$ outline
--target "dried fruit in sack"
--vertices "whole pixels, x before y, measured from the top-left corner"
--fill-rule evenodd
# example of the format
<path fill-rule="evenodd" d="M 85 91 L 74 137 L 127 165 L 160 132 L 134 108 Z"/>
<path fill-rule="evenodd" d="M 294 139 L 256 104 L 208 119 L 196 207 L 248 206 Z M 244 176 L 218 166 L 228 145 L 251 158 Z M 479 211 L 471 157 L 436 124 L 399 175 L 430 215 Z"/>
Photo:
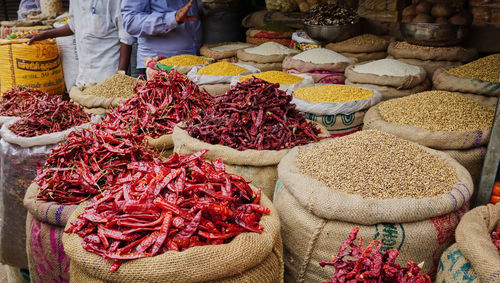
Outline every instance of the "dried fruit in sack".
<path fill-rule="evenodd" d="M 292 96 L 283 91 L 279 90 L 279 84 L 273 84 L 256 78 L 252 78 L 234 86 L 223 95 L 215 98 L 213 107 L 206 110 L 202 114 L 187 121 L 187 130 L 191 137 L 199 139 L 211 144 L 220 144 L 239 150 L 255 149 L 260 150 L 279 150 L 307 144 L 321 139 L 318 135 L 320 131 L 313 122 L 308 122 L 303 115 L 295 109 L 295 105 L 291 104 Z"/>
<path fill-rule="evenodd" d="M 34 102 L 38 97 L 47 96 L 48 94 L 40 90 L 32 89 L 19 86 L 21 87 L 15 87 L 8 91 L 3 94 L 0 100 L 0 116 L 15 116 L 19 117 L 32 112 L 36 110 L 34 107 Z"/>
<path fill-rule="evenodd" d="M 186 77 L 174 70 L 170 73 L 160 72 L 147 81 L 138 83 L 135 89 L 138 94 L 121 104 L 111 112 L 107 114 L 105 122 L 115 127 L 124 129 L 136 135 L 146 135 L 153 138 L 172 133 L 174 127 L 179 122 L 192 117 L 197 116 L 212 104 L 212 96 L 200 88 Z"/>
<path fill-rule="evenodd" d="M 354 227 L 349 236 L 341 246 L 336 257 L 334 255 L 332 261 L 323 261 L 319 263 L 321 267 L 328 266 L 335 266 L 335 272 L 332 279 L 325 283 L 330 283 L 344 282 L 348 283 L 365 282 L 404 283 L 408 282 L 417 283 L 423 283 L 432 282 L 429 275 L 420 273 L 421 268 L 414 261 L 408 260 L 407 267 L 402 267 L 394 261 L 400 253 L 395 249 L 389 250 L 383 254 L 379 252 L 383 244 L 378 240 L 371 241 L 366 249 L 362 249 L 362 238 L 360 237 L 358 246 L 353 242 L 356 240 L 359 227 Z"/>
<path fill-rule="evenodd" d="M 245 180 L 239 176 L 226 173 L 224 164 L 220 158 L 211 164 L 202 157 L 206 150 L 187 156 L 174 155 L 164 162 L 156 160 L 145 162 L 130 162 L 127 166 L 128 171 L 109 190 L 91 199 L 85 209 L 65 232 L 77 234 L 83 238 L 82 247 L 88 251 L 114 261 L 109 272 L 117 270 L 122 262 L 143 257 L 150 257 L 169 251 L 182 251 L 195 246 L 224 244 L 229 242 L 240 233 L 247 232 L 261 233 L 263 228 L 259 223 L 262 215 L 271 213 L 269 208 L 259 205 L 261 192 L 254 193 Z"/>
<path fill-rule="evenodd" d="M 494 244 L 496 246 L 498 250 L 498 254 L 500 255 L 500 227 L 498 227 L 491 233 L 491 237 Z"/>

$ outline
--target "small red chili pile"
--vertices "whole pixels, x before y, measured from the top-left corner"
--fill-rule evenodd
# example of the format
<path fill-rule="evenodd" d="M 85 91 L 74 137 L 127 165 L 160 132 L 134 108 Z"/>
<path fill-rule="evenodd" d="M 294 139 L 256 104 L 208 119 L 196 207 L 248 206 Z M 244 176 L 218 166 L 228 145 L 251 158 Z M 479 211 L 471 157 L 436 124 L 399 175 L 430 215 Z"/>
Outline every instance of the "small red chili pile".
<path fill-rule="evenodd" d="M 333 256 L 333 261 L 329 262 L 323 261 L 318 264 L 323 267 L 327 265 L 335 267 L 335 272 L 331 281 L 325 283 L 338 283 L 342 282 L 349 283 L 363 282 L 370 283 L 377 283 L 381 282 L 388 283 L 432 283 L 431 279 L 429 275 L 420 273 L 421 268 L 414 262 L 408 260 L 407 267 L 404 268 L 395 262 L 399 252 L 395 249 L 386 251 L 383 255 L 379 252 L 383 244 L 378 240 L 371 241 L 366 249 L 362 249 L 362 239 L 360 236 L 359 245 L 354 243 L 360 228 L 356 226 L 351 232 L 346 241 L 342 244 L 336 257 Z M 355 259 L 344 259 L 346 257 Z M 350 246 L 351 250 L 347 250 Z"/>
<path fill-rule="evenodd" d="M 43 168 L 37 168 L 37 176 L 34 181 L 41 187 L 37 198 L 46 201 L 53 201 L 63 204 L 77 204 L 101 192 L 122 178 L 130 162 L 145 161 L 152 160 L 155 155 L 144 143 L 143 138 L 110 126 L 102 124 L 97 124 L 88 129 L 71 132 L 65 141 L 51 152 Z"/>
<path fill-rule="evenodd" d="M 27 87 L 15 87 L 10 90 L 5 92 L 2 96 L 0 100 L 0 116 L 13 116 L 20 117 L 32 112 L 36 110 L 34 106 L 37 99 L 44 96 L 48 96 L 48 94 L 40 90 L 25 88 Z"/>
<path fill-rule="evenodd" d="M 202 156 L 206 150 L 187 156 L 174 155 L 164 162 L 157 160 L 150 162 L 130 162 L 127 166 L 129 170 L 116 181 L 114 187 L 90 200 L 84 211 L 65 232 L 77 234 L 83 238 L 82 247 L 88 251 L 114 261 L 109 272 L 117 270 L 123 261 L 146 257 L 150 257 L 169 251 L 182 251 L 195 246 L 223 244 L 229 242 L 240 233 L 247 232 L 261 233 L 263 228 L 259 223 L 262 215 L 271 213 L 269 208 L 259 205 L 261 192 L 254 193 L 245 180 L 239 176 L 226 173 L 224 164 L 220 158 L 212 163 L 206 162 Z"/>
<path fill-rule="evenodd" d="M 491 233 L 491 237 L 494 244 L 497 248 L 498 249 L 498 253 L 500 256 L 500 226 L 499 226 Z"/>
<path fill-rule="evenodd" d="M 308 122 L 302 114 L 295 109 L 295 105 L 290 103 L 293 97 L 278 89 L 279 84 L 274 84 L 255 78 L 237 84 L 224 94 L 214 99 L 214 106 L 206 111 L 200 116 L 194 117 L 187 122 L 187 130 L 190 136 L 211 144 L 220 144 L 239 150 L 255 149 L 260 150 L 280 150 L 310 143 L 321 139 L 318 135 L 320 131 L 312 122 Z"/>
<path fill-rule="evenodd" d="M 63 131 L 73 127 L 81 125 L 90 122 L 90 116 L 84 112 L 81 106 L 69 101 L 64 101 L 61 97 L 53 95 L 45 95 L 43 96 L 35 96 L 31 101 L 30 112 L 23 115 L 23 118 L 13 124 L 8 128 L 16 135 L 24 137 L 31 137 Z"/>
<path fill-rule="evenodd" d="M 118 126 L 138 135 L 144 134 L 153 138 L 156 138 L 162 135 L 171 134 L 176 124 L 191 117 L 196 116 L 212 103 L 212 98 L 205 90 L 200 90 L 198 86 L 187 78 L 174 70 L 170 73 L 160 72 L 150 79 L 143 82 L 138 82 L 135 88 L 137 95 L 129 99 L 107 114 L 106 122 Z"/>

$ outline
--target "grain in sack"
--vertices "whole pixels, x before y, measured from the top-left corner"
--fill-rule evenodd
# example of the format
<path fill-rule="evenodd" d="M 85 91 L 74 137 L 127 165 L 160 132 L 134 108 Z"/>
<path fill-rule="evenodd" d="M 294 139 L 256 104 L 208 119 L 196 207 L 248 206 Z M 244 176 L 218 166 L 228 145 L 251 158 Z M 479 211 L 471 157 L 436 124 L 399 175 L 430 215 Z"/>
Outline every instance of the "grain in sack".
<path fill-rule="evenodd" d="M 212 59 L 193 55 L 185 54 L 168 57 L 164 57 L 160 56 L 154 57 L 145 57 L 146 74 L 147 80 L 152 78 L 159 73 L 163 71 L 169 72 L 174 69 L 181 74 L 185 75 L 195 66 L 203 66 L 207 65 L 212 62 Z"/>
<path fill-rule="evenodd" d="M 239 63 L 251 65 L 263 71 L 270 70 L 282 70 L 282 63 L 285 57 L 292 54 L 297 54 L 298 51 L 284 46 L 278 43 L 272 42 L 267 42 L 260 45 L 253 47 L 237 50 L 237 57 Z"/>
<path fill-rule="evenodd" d="M 383 100 L 387 100 L 389 99 L 402 97 L 421 92 L 426 91 L 431 89 L 431 85 L 429 80 L 425 80 L 421 83 L 414 87 L 409 89 L 398 89 L 394 87 L 363 83 L 354 83 L 347 79 L 345 81 L 345 85 L 369 88 L 374 89 L 382 93 Z"/>
<path fill-rule="evenodd" d="M 350 135 L 330 140 L 297 149 L 292 149 L 281 161 L 278 167 L 279 178 L 274 195 L 274 204 L 280 214 L 284 248 L 285 282 L 320 282 L 332 278 L 333 270 L 321 268 L 318 262 L 331 257 L 331 252 L 337 250 L 355 225 L 359 227 L 359 235 L 366 241 L 380 239 L 383 245 L 381 252 L 396 248 L 400 254 L 396 262 L 405 266 L 407 258 L 423 264 L 423 272 L 435 275 L 441 254 L 453 241 L 454 231 L 462 214 L 466 211 L 473 191 L 472 181 L 469 174 L 462 166 L 445 154 L 401 139 L 389 134 L 376 131 L 361 131 Z"/>
<path fill-rule="evenodd" d="M 307 74 L 299 73 L 301 74 L 291 74 L 286 72 L 278 71 L 265 71 L 249 75 L 243 76 L 234 77 L 231 81 L 231 87 L 241 82 L 248 81 L 254 77 L 265 81 L 271 83 L 275 83 L 279 84 L 279 89 L 285 91 L 291 91 L 298 88 L 310 86 L 314 84 L 314 80 L 313 77 Z"/>
<path fill-rule="evenodd" d="M 397 59 L 403 58 L 408 59 L 417 59 L 425 61 L 427 60 L 438 61 L 451 61 L 468 62 L 475 59 L 478 55 L 476 49 L 469 49 L 458 46 L 446 47 L 434 47 L 414 45 L 404 41 L 402 42 L 394 42 L 390 43 L 387 50 L 389 55 L 390 55 Z"/>
<path fill-rule="evenodd" d="M 339 42 L 326 44 L 325 48 L 338 52 L 344 56 L 358 59 L 358 62 L 368 61 L 382 59 L 387 56 L 387 48 L 389 44 L 389 41 L 381 37 L 375 35 L 369 34 L 364 34 Z"/>
<path fill-rule="evenodd" d="M 308 50 L 293 56 L 288 56 L 284 59 L 283 64 L 283 69 L 292 69 L 296 70 L 300 72 L 323 71 L 338 72 L 344 72 L 348 65 L 356 62 L 355 60 L 346 57 L 334 51 L 322 48 L 313 48 L 315 49 Z"/>
<path fill-rule="evenodd" d="M 253 46 L 252 44 L 240 42 L 222 42 L 224 43 L 210 44 L 205 44 L 201 47 L 200 52 L 201 55 L 216 60 L 220 60 L 229 58 L 236 57 L 237 50 Z"/>
<path fill-rule="evenodd" d="M 344 73 L 325 71 L 319 71 L 301 72 L 297 70 L 293 69 L 288 69 L 284 68 L 283 71 L 287 73 L 296 75 L 299 74 L 305 74 L 312 77 L 314 81 L 314 83 L 337 84 L 344 84 L 345 82 L 345 77 Z"/>
<path fill-rule="evenodd" d="M 500 225 L 500 204 L 487 204 L 489 205 L 476 207 L 464 215 L 455 232 L 456 243 L 443 252 L 440 262 L 436 282 L 450 283 L 453 282 L 478 282 L 491 283 L 500 281 L 500 256 L 498 253 L 498 248 L 492 243 L 491 232 Z"/>

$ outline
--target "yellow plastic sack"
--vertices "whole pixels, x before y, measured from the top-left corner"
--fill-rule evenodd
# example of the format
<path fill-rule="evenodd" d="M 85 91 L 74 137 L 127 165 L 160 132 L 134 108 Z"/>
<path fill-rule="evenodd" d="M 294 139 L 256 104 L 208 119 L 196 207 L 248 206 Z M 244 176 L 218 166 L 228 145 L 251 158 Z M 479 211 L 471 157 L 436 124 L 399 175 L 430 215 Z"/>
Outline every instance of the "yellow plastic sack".
<path fill-rule="evenodd" d="M 51 94 L 55 94 L 60 95 L 64 93 L 65 89 L 61 63 L 56 42 L 55 40 L 46 40 L 34 42 L 30 45 L 26 45 L 27 39 L 20 39 L 18 40 L 0 40 L 0 90 L 2 94 L 13 87 L 21 85 L 22 86 L 43 90 Z"/>

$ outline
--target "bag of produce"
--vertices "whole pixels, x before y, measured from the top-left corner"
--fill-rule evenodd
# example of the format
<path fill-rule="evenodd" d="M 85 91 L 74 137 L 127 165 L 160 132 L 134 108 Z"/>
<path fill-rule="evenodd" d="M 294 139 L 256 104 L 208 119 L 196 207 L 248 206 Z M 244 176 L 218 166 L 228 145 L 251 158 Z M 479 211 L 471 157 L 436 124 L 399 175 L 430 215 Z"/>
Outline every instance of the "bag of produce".
<path fill-rule="evenodd" d="M 253 46 L 252 44 L 240 42 L 222 42 L 224 43 L 210 44 L 205 44 L 201 47 L 200 52 L 201 55 L 215 60 L 219 60 L 229 58 L 236 57 L 237 50 L 247 48 Z"/>
<path fill-rule="evenodd" d="M 40 5 L 42 14 L 47 17 L 54 17 L 63 13 L 64 10 L 62 0 L 40 0 Z"/>
<path fill-rule="evenodd" d="M 426 91 L 431 89 L 431 85 L 428 79 L 423 81 L 423 82 L 412 88 L 406 89 L 398 89 L 394 87 L 388 86 L 379 85 L 363 83 L 356 83 L 352 82 L 348 79 L 345 79 L 345 85 L 369 88 L 374 89 L 380 92 L 383 96 L 383 100 L 387 100 L 389 99 L 402 97 L 421 92 Z"/>
<path fill-rule="evenodd" d="M 246 38 L 248 43 L 256 44 L 260 44 L 271 41 L 277 43 L 281 44 L 288 47 L 290 44 L 292 36 L 294 30 L 289 27 L 285 25 L 273 24 L 268 24 L 263 26 L 248 29 L 246 33 Z"/>
<path fill-rule="evenodd" d="M 247 61 L 238 59 L 237 62 L 241 64 L 250 65 L 262 71 L 262 72 L 269 71 L 280 71 L 283 69 L 282 64 L 282 62 L 266 63 L 260 63 L 253 61 Z"/>
<path fill-rule="evenodd" d="M 394 42 L 390 43 L 387 50 L 388 54 L 397 59 L 403 58 L 408 59 L 412 59 L 440 61 L 451 61 L 468 62 L 478 57 L 477 49 L 469 49 L 458 46 L 448 47 L 434 47 L 414 45 L 403 41 L 404 42 Z"/>
<path fill-rule="evenodd" d="M 340 72 L 344 72 L 347 67 L 351 64 L 355 63 L 358 61 L 346 57 L 334 51 L 322 48 L 315 48 L 310 50 L 302 52 L 296 55 L 292 56 L 288 56 L 284 59 L 282 64 L 284 69 L 292 69 L 296 70 L 300 72 L 321 71 Z"/>
<path fill-rule="evenodd" d="M 462 62 L 456 61 L 437 61 L 429 60 L 411 59 L 399 58 L 398 60 L 405 63 L 412 65 L 423 67 L 424 69 L 427 73 L 427 78 L 432 81 L 433 75 L 439 68 L 447 68 L 456 67 L 462 65 Z"/>
<path fill-rule="evenodd" d="M 279 89 L 285 91 L 290 91 L 298 88 L 310 86 L 314 84 L 314 79 L 307 74 L 290 74 L 285 72 L 279 71 L 264 71 L 262 72 L 244 76 L 233 77 L 231 82 L 231 86 L 234 86 L 239 83 L 250 80 L 254 77 L 265 81 L 269 83 L 279 84 Z"/>
<path fill-rule="evenodd" d="M 363 34 L 343 41 L 326 44 L 325 48 L 332 50 L 339 53 L 345 53 L 343 52 L 352 53 L 365 53 L 386 52 L 389 45 L 389 41 L 381 37 L 375 35 L 369 34 Z"/>
<path fill-rule="evenodd" d="M 453 282 L 498 282 L 500 279 L 500 256 L 499 252 L 500 246 L 500 204 L 487 204 L 489 205 L 477 207 L 465 214 L 457 228 L 455 233 L 456 243 L 443 252 L 439 266 L 436 282 L 450 283 Z"/>
<path fill-rule="evenodd" d="M 14 40 L 0 40 L 0 90 L 2 93 L 14 87 L 21 86 L 42 90 L 51 94 L 62 95 L 65 91 L 63 75 L 61 64 L 56 41 L 52 39 L 48 40 L 38 41 L 28 45 L 26 43 L 29 39 L 16 39 Z"/>
<path fill-rule="evenodd" d="M 300 72 L 294 69 L 283 69 L 283 71 L 287 73 L 296 75 L 300 74 L 304 74 L 308 75 L 312 77 L 315 83 L 334 84 L 344 84 L 345 82 L 345 77 L 344 73 L 333 72 L 327 71 L 318 71 L 304 72 Z"/>
<path fill-rule="evenodd" d="M 357 62 L 361 62 L 377 60 L 383 59 L 387 57 L 387 53 L 385 52 L 362 53 L 357 53 L 343 52 L 339 54 L 341 54 L 344 56 L 351 58 L 357 59 Z"/>
<path fill-rule="evenodd" d="M 276 211 L 267 197 L 253 191 L 243 178 L 226 173 L 224 163 L 219 159 L 214 162 L 208 162 L 201 156 L 207 151 L 202 151 L 189 156 L 174 156 L 163 162 L 157 159 L 147 162 L 133 162 L 127 166 L 134 178 L 129 178 L 86 203 L 82 203 L 70 217 L 63 238 L 64 249 L 71 260 L 70 275 L 71 282 L 165 282 L 203 282 L 207 281 L 228 282 L 283 282 L 282 245 L 279 218 Z M 111 221 L 107 226 L 100 224 L 103 215 Z M 170 186 L 175 186 L 175 193 L 170 190 Z"/>
<path fill-rule="evenodd" d="M 455 91 L 465 93 L 469 93 L 487 96 L 493 96 L 498 97 L 500 94 L 500 54 L 494 54 L 471 62 L 467 64 L 449 69 L 438 69 L 433 76 L 433 84 L 435 89 L 450 91 Z"/>
<path fill-rule="evenodd" d="M 161 56 L 155 57 L 145 57 L 146 75 L 147 79 L 150 79 L 158 73 L 164 71 L 168 73 L 169 72 L 174 69 L 178 72 L 182 74 L 186 74 L 195 66 L 203 66 L 207 65 L 212 62 L 212 59 L 193 55 L 184 54 L 182 55 L 178 55 L 166 58 Z"/>
<path fill-rule="evenodd" d="M 237 56 L 240 63 L 252 65 L 258 68 L 262 71 L 266 71 L 257 64 L 268 64 L 272 63 L 277 64 L 278 62 L 282 68 L 281 64 L 285 57 L 292 54 L 297 54 L 298 51 L 284 46 L 280 44 L 273 42 L 267 42 L 260 45 L 253 47 L 237 50 Z"/>
<path fill-rule="evenodd" d="M 281 160 L 278 169 L 279 177 L 274 196 L 274 204 L 280 215 L 284 248 L 285 270 L 285 282 L 319 282 L 332 279 L 333 270 L 321 268 L 318 262 L 330 258 L 332 251 L 338 250 L 353 227 L 359 226 L 359 235 L 365 240 L 379 239 L 382 243 L 381 253 L 395 248 L 400 253 L 396 262 L 405 266 L 408 259 L 423 264 L 422 271 L 434 276 L 442 251 L 452 244 L 454 232 L 462 214 L 468 209 L 468 203 L 473 192 L 472 180 L 467 170 L 447 155 L 383 132 L 363 131 L 292 150 Z"/>
<path fill-rule="evenodd" d="M 381 93 L 375 90 L 361 88 L 341 85 L 329 85 L 315 84 L 314 86 L 302 88 L 294 90 L 294 96 L 292 101 L 296 106 L 297 110 L 304 112 L 306 118 L 320 124 L 326 128 L 332 136 L 336 136 L 348 134 L 361 130 L 363 123 L 363 118 L 367 109 L 381 101 L 382 97 Z"/>

